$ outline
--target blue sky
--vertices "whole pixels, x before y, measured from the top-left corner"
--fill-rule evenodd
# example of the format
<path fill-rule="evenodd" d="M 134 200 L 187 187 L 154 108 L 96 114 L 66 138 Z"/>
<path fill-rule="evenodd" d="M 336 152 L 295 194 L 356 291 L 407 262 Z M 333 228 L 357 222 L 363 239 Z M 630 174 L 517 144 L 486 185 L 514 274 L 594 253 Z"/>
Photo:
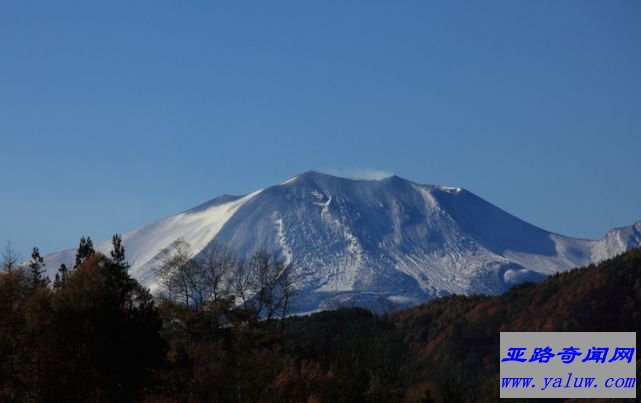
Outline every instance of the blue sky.
<path fill-rule="evenodd" d="M 535 225 L 563 234 L 589 238 L 599 238 L 611 227 L 632 224 L 641 214 L 641 1 L 499 1 L 495 2 L 367 1 L 187 2 L 1 2 L 0 15 L 0 241 L 10 240 L 24 258 L 34 244 L 47 252 L 75 246 L 83 233 L 100 241 L 196 205 L 219 194 L 242 194 L 273 184 L 310 169 L 334 172 L 391 172 L 417 182 L 461 186 Z"/>

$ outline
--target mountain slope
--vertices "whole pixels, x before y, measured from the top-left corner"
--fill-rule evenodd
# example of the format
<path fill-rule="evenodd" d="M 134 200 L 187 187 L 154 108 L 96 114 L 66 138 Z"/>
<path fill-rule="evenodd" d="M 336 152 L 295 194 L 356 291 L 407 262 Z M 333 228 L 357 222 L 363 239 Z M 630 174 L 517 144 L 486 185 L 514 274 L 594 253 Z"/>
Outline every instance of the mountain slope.
<path fill-rule="evenodd" d="M 159 221 L 124 235 L 123 240 L 133 276 L 153 290 L 157 287 L 154 269 L 159 252 L 177 238 L 184 238 L 197 253 L 212 242 L 227 244 L 245 259 L 259 249 L 275 252 L 294 265 L 298 281 L 299 294 L 295 311 L 303 312 L 340 306 L 360 305 L 381 309 L 414 305 L 437 296 L 452 294 L 497 294 L 524 280 L 538 280 L 549 274 L 601 260 L 641 244 L 641 221 L 629 227 L 612 230 L 603 239 L 596 241 L 570 238 L 544 231 L 509 214 L 464 189 L 416 184 L 395 176 L 375 181 L 351 180 L 308 171 L 281 184 L 240 197 L 222 196 L 193 209 Z M 72 263 L 75 251 L 66 251 L 46 256 L 48 268 L 55 269 L 61 262 Z M 108 241 L 97 246 L 97 250 L 107 254 L 111 246 Z"/>

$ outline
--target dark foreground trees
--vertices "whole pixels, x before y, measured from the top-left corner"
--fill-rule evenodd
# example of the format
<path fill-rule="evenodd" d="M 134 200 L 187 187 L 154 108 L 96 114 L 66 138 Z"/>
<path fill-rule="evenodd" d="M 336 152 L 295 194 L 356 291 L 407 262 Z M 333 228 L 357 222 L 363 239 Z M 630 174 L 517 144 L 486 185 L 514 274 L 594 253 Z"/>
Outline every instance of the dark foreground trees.
<path fill-rule="evenodd" d="M 277 314 L 269 318 L 269 300 L 253 300 L 266 285 L 274 284 L 271 275 L 285 272 L 267 256 L 259 256 L 251 264 L 254 273 L 264 273 L 262 280 L 231 264 L 227 254 L 216 252 L 207 257 L 212 282 L 205 298 L 163 299 L 157 309 L 149 293 L 129 276 L 123 249 L 111 258 L 89 252 L 77 268 L 68 272 L 56 287 L 33 281 L 34 270 L 20 267 L 12 251 L 4 251 L 0 283 L 0 402 L 439 402 L 498 402 L 499 331 L 639 331 L 641 325 L 641 248 L 595 266 L 556 275 L 539 284 L 523 284 L 500 296 L 451 296 L 387 316 L 377 316 L 365 310 L 353 308 L 288 319 L 285 327 Z M 235 300 L 233 293 L 239 280 L 248 287 L 248 298 Z M 260 306 L 263 314 L 259 320 L 257 313 Z"/>
<path fill-rule="evenodd" d="M 0 389 L 0 401 L 31 402 L 109 402 L 134 400 L 147 377 L 149 369 L 159 366 L 164 356 L 164 343 L 160 336 L 161 320 L 150 294 L 128 275 L 125 267 L 98 253 L 85 256 L 77 268 L 68 274 L 64 284 L 52 290 L 42 281 L 34 287 L 33 276 L 25 269 L 13 267 L 0 273 Z"/>
<path fill-rule="evenodd" d="M 377 402 L 398 401 L 402 398 L 401 366 L 404 355 L 403 344 L 384 320 L 364 310 L 356 309 L 335 317 L 333 313 L 318 316 L 319 321 L 291 318 L 285 322 L 295 294 L 296 278 L 290 266 L 268 253 L 260 251 L 243 263 L 222 246 L 211 245 L 195 257 L 186 242 L 178 240 L 163 252 L 159 271 L 164 286 L 160 308 L 163 319 L 163 335 L 170 345 L 165 370 L 157 372 L 156 387 L 148 390 L 147 401 L 226 402 Z"/>
<path fill-rule="evenodd" d="M 161 362 L 163 345 L 159 332 L 161 328 L 160 317 L 149 292 L 128 276 L 121 266 L 101 255 L 93 255 L 72 273 L 61 290 L 55 293 L 52 303 L 58 324 L 57 334 L 60 338 L 57 350 L 69 358 L 69 365 L 62 365 L 66 383 L 63 388 L 64 395 L 72 392 L 69 397 L 85 396 L 91 399 L 113 401 L 131 399 L 145 378 L 147 368 L 158 366 Z"/>
<path fill-rule="evenodd" d="M 243 316 L 243 304 L 224 308 L 228 319 L 226 323 L 217 322 L 215 311 L 173 303 L 163 304 L 164 335 L 169 344 L 166 366 L 158 372 L 146 395 L 146 401 L 295 402 L 498 402 L 499 331 L 640 331 L 641 320 L 641 248 L 598 265 L 553 276 L 539 284 L 524 284 L 500 296 L 451 296 L 382 318 L 360 309 L 323 312 L 308 317 L 290 318 L 282 333 L 278 321 L 254 320 L 251 315 Z"/>

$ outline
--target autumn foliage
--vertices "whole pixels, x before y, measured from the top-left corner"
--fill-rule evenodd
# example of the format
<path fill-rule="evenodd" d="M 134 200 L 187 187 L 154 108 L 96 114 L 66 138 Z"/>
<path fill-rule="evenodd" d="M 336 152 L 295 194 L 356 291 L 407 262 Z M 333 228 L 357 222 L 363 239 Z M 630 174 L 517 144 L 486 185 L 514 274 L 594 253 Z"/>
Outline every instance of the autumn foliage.
<path fill-rule="evenodd" d="M 128 274 L 123 249 L 109 258 L 94 252 L 85 240 L 85 250 L 79 254 L 78 266 L 59 278 L 55 286 L 32 278 L 38 270 L 27 270 L 13 264 L 0 273 L 0 401 L 7 402 L 447 402 L 498 402 L 499 332 L 504 331 L 641 331 L 641 249 L 637 249 L 597 265 L 557 274 L 538 284 L 525 283 L 500 296 L 453 296 L 441 298 L 409 310 L 382 316 L 357 308 L 323 312 L 304 317 L 275 318 L 258 314 L 262 309 L 228 292 L 184 303 L 179 297 L 156 300 Z"/>

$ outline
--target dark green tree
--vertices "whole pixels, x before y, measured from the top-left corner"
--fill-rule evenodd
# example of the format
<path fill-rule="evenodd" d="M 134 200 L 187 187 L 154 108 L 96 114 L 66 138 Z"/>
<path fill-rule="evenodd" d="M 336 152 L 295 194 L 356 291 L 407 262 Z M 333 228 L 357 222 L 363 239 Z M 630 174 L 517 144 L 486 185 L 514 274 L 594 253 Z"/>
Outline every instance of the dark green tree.
<path fill-rule="evenodd" d="M 94 250 L 92 241 L 90 237 L 85 238 L 86 237 L 82 236 L 80 241 L 78 249 L 76 255 L 76 260 L 75 264 L 74 269 L 82 265 L 82 263 L 95 254 L 95 250 Z"/>
<path fill-rule="evenodd" d="M 4 249 L 2 253 L 2 269 L 8 272 L 12 271 L 18 267 L 18 262 L 19 258 L 12 246 L 11 242 L 7 241 Z"/>
<path fill-rule="evenodd" d="M 46 280 L 42 276 L 44 264 L 44 258 L 40 255 L 38 247 L 34 247 L 32 251 L 31 259 L 28 265 L 30 269 L 31 279 L 31 284 L 34 289 L 38 287 L 42 286 L 46 284 Z"/>
<path fill-rule="evenodd" d="M 115 234 L 112 238 L 112 244 L 113 248 L 111 252 L 111 258 L 114 264 L 120 267 L 124 270 L 127 271 L 130 266 L 126 260 L 125 255 L 125 249 L 122 243 L 122 239 L 119 234 Z"/>
<path fill-rule="evenodd" d="M 63 263 L 62 263 L 55 276 L 54 284 L 53 285 L 55 289 L 58 289 L 63 287 L 67 278 L 68 274 L 68 270 L 65 264 Z"/>

